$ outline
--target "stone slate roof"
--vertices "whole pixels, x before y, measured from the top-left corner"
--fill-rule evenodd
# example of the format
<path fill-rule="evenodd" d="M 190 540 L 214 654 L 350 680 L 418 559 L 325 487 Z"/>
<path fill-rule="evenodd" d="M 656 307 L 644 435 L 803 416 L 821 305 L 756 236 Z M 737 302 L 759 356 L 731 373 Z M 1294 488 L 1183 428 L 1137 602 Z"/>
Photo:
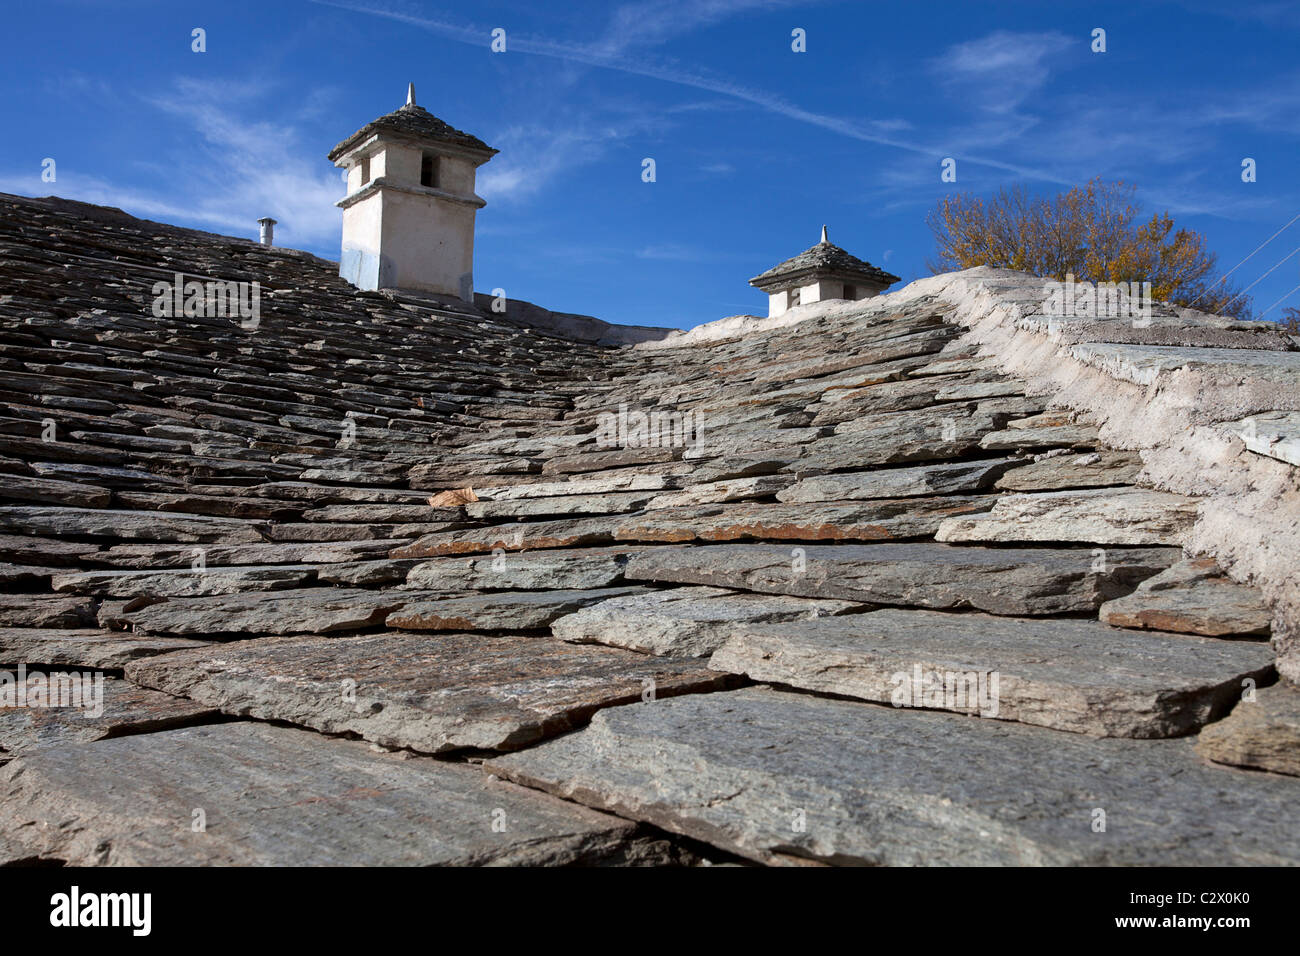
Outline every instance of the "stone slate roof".
<path fill-rule="evenodd" d="M 328 153 L 328 158 L 333 161 L 344 155 L 347 151 L 373 134 L 381 132 L 398 134 L 415 138 L 435 140 L 493 155 L 499 152 L 471 134 L 456 129 L 418 105 L 408 104 L 372 121 L 338 144 Z"/>
<path fill-rule="evenodd" d="M 1160 309 L 1150 324 L 1048 320 L 1032 311 L 1041 281 L 988 269 L 940 276 L 865 302 L 825 304 L 800 323 L 678 348 L 611 349 L 504 322 L 484 310 L 351 289 L 326 260 L 72 204 L 0 196 L 0 471 L 0 669 L 68 669 L 105 674 L 104 713 L 0 706 L 0 860 L 93 864 L 496 863 L 1267 864 L 1300 862 L 1300 696 L 1295 642 L 1300 352 L 1275 328 Z M 175 273 L 263 283 L 258 327 L 220 318 L 154 318 L 151 288 Z M 693 417 L 690 444 L 605 443 L 596 436 L 643 413 Z M 190 830 L 194 806 L 207 812 L 207 833 Z"/>
<path fill-rule="evenodd" d="M 766 291 L 777 291 L 789 285 L 796 284 L 794 280 L 822 275 L 846 279 L 853 279 L 885 287 L 899 281 L 899 277 L 856 257 L 828 241 L 821 241 L 803 252 L 785 261 L 750 280 L 750 284 Z"/>

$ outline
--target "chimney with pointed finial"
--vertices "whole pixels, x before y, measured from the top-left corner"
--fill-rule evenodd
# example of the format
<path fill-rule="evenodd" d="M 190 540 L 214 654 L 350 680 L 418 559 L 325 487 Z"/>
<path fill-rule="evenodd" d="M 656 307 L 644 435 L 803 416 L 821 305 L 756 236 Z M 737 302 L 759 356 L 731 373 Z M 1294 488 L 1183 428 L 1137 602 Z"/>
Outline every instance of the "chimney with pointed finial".
<path fill-rule="evenodd" d="M 340 274 L 361 289 L 396 288 L 431 292 L 473 301 L 473 250 L 476 211 L 486 204 L 475 192 L 476 169 L 498 152 L 473 135 L 458 130 L 417 105 L 413 81 L 408 86 L 404 105 L 364 126 L 333 149 L 328 158 L 347 171 L 347 195 L 337 203 L 344 210 Z"/>
<path fill-rule="evenodd" d="M 831 299 L 857 300 L 872 297 L 882 292 L 900 278 L 855 257 L 828 241 L 827 225 L 822 225 L 819 242 L 809 249 L 750 280 L 750 284 L 769 295 L 769 317 L 779 316 L 794 307 Z"/>

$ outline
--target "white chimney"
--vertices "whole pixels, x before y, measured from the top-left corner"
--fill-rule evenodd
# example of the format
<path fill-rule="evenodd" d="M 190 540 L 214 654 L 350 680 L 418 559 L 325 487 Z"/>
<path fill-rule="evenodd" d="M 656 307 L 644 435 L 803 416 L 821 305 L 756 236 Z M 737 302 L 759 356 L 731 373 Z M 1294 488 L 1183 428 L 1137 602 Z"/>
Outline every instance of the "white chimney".
<path fill-rule="evenodd" d="M 265 246 L 271 247 L 273 244 L 274 227 L 277 221 L 269 217 L 263 217 L 258 220 L 260 228 L 260 243 Z"/>

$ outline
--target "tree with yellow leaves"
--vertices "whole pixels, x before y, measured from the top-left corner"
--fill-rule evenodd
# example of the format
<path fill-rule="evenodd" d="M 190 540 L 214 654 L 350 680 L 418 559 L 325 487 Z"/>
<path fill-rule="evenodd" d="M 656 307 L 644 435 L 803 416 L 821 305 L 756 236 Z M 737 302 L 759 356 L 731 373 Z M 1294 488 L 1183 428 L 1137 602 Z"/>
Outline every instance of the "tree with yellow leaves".
<path fill-rule="evenodd" d="M 1133 185 L 1095 180 L 1052 197 L 1032 197 L 1021 187 L 1001 190 L 988 201 L 967 193 L 943 198 L 926 219 L 937 240 L 937 260 L 929 264 L 934 273 L 985 265 L 1018 270 L 1064 282 L 1067 274 L 1091 283 L 1150 282 L 1152 299 L 1245 319 L 1251 317 L 1251 300 L 1221 279 L 1214 281 L 1218 258 L 1206 249 L 1204 237 L 1191 229 L 1176 228 L 1167 212 L 1143 221 Z"/>

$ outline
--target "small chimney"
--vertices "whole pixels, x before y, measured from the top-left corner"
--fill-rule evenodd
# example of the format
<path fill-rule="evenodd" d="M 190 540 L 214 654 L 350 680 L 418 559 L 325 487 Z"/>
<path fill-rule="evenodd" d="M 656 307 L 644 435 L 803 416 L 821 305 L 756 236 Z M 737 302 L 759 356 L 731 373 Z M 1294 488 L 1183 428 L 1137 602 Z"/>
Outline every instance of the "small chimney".
<path fill-rule="evenodd" d="M 413 82 L 409 82 L 407 96 L 405 105 L 413 107 L 417 105 L 415 95 L 414 85 Z"/>
<path fill-rule="evenodd" d="M 823 225 L 821 228 L 820 244 L 828 244 L 827 226 Z"/>
<path fill-rule="evenodd" d="M 274 227 L 277 221 L 269 217 L 263 217 L 258 220 L 260 228 L 260 243 L 265 246 L 269 247 L 273 245 Z"/>

